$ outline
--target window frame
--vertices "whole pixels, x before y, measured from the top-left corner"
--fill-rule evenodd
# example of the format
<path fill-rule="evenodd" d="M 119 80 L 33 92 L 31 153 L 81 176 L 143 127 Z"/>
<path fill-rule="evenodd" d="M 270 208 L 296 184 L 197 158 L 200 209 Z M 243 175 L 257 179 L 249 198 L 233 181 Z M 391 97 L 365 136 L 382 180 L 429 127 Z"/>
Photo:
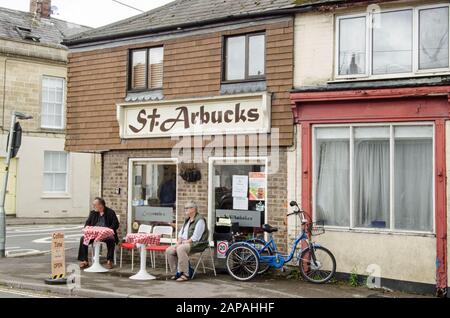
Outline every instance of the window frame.
<path fill-rule="evenodd" d="M 140 158 L 136 157 L 128 158 L 128 170 L 127 175 L 128 179 L 127 186 L 127 218 L 126 222 L 127 226 L 126 230 L 127 234 L 132 233 L 133 214 L 132 212 L 133 190 L 132 192 L 134 179 L 133 172 L 133 167 L 136 162 L 145 162 L 158 165 L 158 164 L 165 165 L 163 164 L 172 165 L 176 165 L 176 170 L 177 182 L 178 184 L 179 172 L 180 172 L 179 159 L 174 157 L 164 158 L 150 158 L 146 157 Z M 175 212 L 176 223 L 175 221 L 175 231 L 172 239 L 175 240 L 178 238 L 178 222 L 180 221 L 178 216 L 179 212 L 177 209 Z M 176 204 L 178 208 L 179 192 L 177 187 L 176 196 Z"/>
<path fill-rule="evenodd" d="M 265 168 L 265 209 L 264 222 L 267 223 L 268 221 L 268 215 L 270 214 L 268 188 L 269 162 L 269 160 L 267 156 L 255 157 L 253 156 L 249 157 L 235 156 L 237 157 L 209 157 L 208 160 L 208 180 L 208 218 L 209 240 L 212 241 L 213 239 L 213 231 L 216 219 L 215 214 L 215 200 L 213 200 L 214 182 L 214 169 L 216 165 L 237 165 L 235 166 L 244 165 L 263 165 Z M 268 237 L 268 233 L 264 232 L 264 237 L 267 241 Z"/>
<path fill-rule="evenodd" d="M 65 151 L 51 150 L 45 150 L 44 153 L 43 168 L 42 172 L 43 178 L 42 184 L 43 188 L 42 194 L 46 195 L 65 194 L 66 196 L 69 192 L 69 177 L 70 165 L 69 167 L 70 161 L 70 153 Z M 63 174 L 63 172 L 47 171 L 45 169 L 45 154 L 47 153 L 53 153 L 51 154 L 60 153 L 64 153 L 66 156 L 66 171 L 64 174 L 66 175 L 65 182 L 65 190 L 63 191 L 47 191 L 45 188 L 45 175 L 48 174 L 53 174 L 51 175 L 59 174 Z"/>
<path fill-rule="evenodd" d="M 335 31 L 334 39 L 335 43 L 334 48 L 334 79 L 338 81 L 343 80 L 372 79 L 401 78 L 413 77 L 427 75 L 438 75 L 450 73 L 450 45 L 449 46 L 449 62 L 448 67 L 431 69 L 419 69 L 419 10 L 442 8 L 447 7 L 449 11 L 449 26 L 448 39 L 450 44 L 450 4 L 446 3 L 416 6 L 406 6 L 389 9 L 383 9 L 375 14 L 379 14 L 399 11 L 412 10 L 412 59 L 411 72 L 399 73 L 377 74 L 373 75 L 373 13 L 367 12 L 339 15 L 335 15 Z M 357 18 L 359 17 L 366 17 L 366 68 L 364 74 L 342 75 L 339 74 L 340 26 L 340 20 L 351 18 Z"/>
<path fill-rule="evenodd" d="M 164 71 L 165 49 L 164 45 L 159 45 L 157 46 L 147 47 L 141 48 L 137 48 L 129 49 L 128 52 L 127 75 L 127 92 L 132 92 L 132 93 L 136 92 L 157 91 L 163 89 L 164 81 Z M 163 62 L 162 83 L 162 87 L 149 88 L 149 83 L 148 76 L 149 74 L 148 69 L 150 65 L 150 49 L 156 49 L 159 48 L 163 48 Z M 132 86 L 132 82 L 133 76 L 132 72 L 133 58 L 133 52 L 144 51 L 146 55 L 145 60 L 146 65 L 145 70 L 145 88 L 141 88 L 135 89 Z"/>
<path fill-rule="evenodd" d="M 42 129 L 59 130 L 64 130 L 65 128 L 66 120 L 65 122 L 66 110 L 66 78 L 57 76 L 45 75 L 44 74 L 41 78 L 41 90 L 40 92 L 41 96 L 40 101 L 41 99 L 40 118 L 40 128 Z M 56 126 L 46 125 L 43 123 L 43 119 L 44 99 L 43 95 L 44 85 L 44 80 L 46 79 L 58 79 L 62 81 L 62 86 L 61 119 L 61 126 Z"/>
<path fill-rule="evenodd" d="M 415 121 L 409 122 L 400 122 L 352 123 L 324 124 L 313 124 L 311 137 L 312 141 L 312 191 L 311 195 L 313 222 L 317 221 L 316 201 L 317 197 L 316 192 L 316 179 L 317 175 L 316 170 L 317 161 L 316 153 L 317 147 L 316 128 L 349 128 L 349 189 L 349 226 L 326 225 L 325 227 L 329 229 L 337 230 L 378 233 L 435 235 L 436 233 L 436 144 L 436 129 L 435 122 L 429 121 L 419 122 Z M 394 182 L 395 174 L 394 170 L 395 162 L 394 163 L 395 140 L 394 129 L 400 126 L 432 126 L 433 130 L 432 143 L 432 186 L 432 197 L 433 201 L 432 210 L 432 231 L 407 230 L 395 228 L 395 187 Z M 390 177 L 390 196 L 389 209 L 390 227 L 385 229 L 381 228 L 358 227 L 354 225 L 353 183 L 354 157 L 354 128 L 379 127 L 382 126 L 389 127 L 390 133 L 389 139 L 390 149 L 390 160 L 389 165 Z"/>
<path fill-rule="evenodd" d="M 249 33 L 228 35 L 222 37 L 222 69 L 221 82 L 225 84 L 232 83 L 252 82 L 257 81 L 266 81 L 267 63 L 266 57 L 267 47 L 267 37 L 265 31 L 258 31 Z M 245 37 L 245 70 L 244 79 L 227 80 L 227 64 L 228 60 L 227 57 L 228 39 L 235 37 Z M 264 50 L 263 54 L 264 62 L 264 74 L 259 76 L 249 76 L 249 38 L 255 36 L 264 35 Z"/>

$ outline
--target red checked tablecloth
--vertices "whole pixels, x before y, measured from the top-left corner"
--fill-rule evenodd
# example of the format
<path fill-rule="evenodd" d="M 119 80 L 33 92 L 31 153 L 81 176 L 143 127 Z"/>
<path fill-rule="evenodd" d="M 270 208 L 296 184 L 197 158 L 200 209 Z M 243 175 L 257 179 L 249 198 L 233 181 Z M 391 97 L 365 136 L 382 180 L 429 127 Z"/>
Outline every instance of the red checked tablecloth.
<path fill-rule="evenodd" d="M 84 237 L 84 242 L 83 240 L 84 245 L 89 245 L 90 240 L 98 241 L 102 241 L 109 237 L 114 236 L 114 232 L 112 229 L 105 227 L 91 226 L 87 226 L 82 230 Z"/>
<path fill-rule="evenodd" d="M 125 239 L 127 243 L 141 244 L 148 245 L 159 245 L 160 243 L 161 235 L 159 234 L 136 233 L 135 233 L 129 233 L 131 234 L 127 234 L 126 239 Z"/>

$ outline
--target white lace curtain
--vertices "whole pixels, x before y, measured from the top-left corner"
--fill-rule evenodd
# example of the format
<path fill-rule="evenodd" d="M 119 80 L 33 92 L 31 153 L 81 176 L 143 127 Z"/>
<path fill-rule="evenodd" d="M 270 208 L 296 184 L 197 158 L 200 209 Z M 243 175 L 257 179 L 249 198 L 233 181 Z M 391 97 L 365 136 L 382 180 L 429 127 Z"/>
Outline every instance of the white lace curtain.
<path fill-rule="evenodd" d="M 375 139 L 355 139 L 353 160 L 350 159 L 350 141 L 336 136 L 341 135 L 348 136 L 349 129 L 341 128 L 344 134 L 337 130 L 327 132 L 325 136 L 332 136 L 336 138 L 322 139 L 318 138 L 316 142 L 315 177 L 315 211 L 317 220 L 324 220 L 326 225 L 343 226 L 350 226 L 350 160 L 353 163 L 353 211 L 355 227 L 384 228 L 390 228 L 391 211 L 390 206 L 390 199 L 394 201 L 393 207 L 394 229 L 425 231 L 431 231 L 433 227 L 433 152 L 432 127 L 426 127 L 430 131 L 424 131 L 424 127 L 404 127 L 399 130 L 400 134 L 394 139 L 394 162 L 391 173 L 390 149 L 390 139 L 379 138 Z M 391 174 L 393 172 L 394 198 L 390 198 L 390 188 Z M 405 138 L 405 133 L 411 135 Z"/>

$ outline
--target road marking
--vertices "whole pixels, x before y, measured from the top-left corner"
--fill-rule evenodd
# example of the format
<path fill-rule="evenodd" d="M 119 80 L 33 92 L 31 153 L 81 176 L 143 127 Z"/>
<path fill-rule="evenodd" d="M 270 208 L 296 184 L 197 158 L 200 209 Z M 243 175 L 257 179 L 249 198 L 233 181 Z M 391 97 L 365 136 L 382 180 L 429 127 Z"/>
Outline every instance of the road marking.
<path fill-rule="evenodd" d="M 18 255 L 23 256 L 38 254 L 41 254 L 42 252 L 42 251 L 34 249 L 20 249 L 16 250 L 6 251 L 6 257 L 18 257 Z"/>
<path fill-rule="evenodd" d="M 84 234 L 78 233 L 80 234 L 70 234 L 66 235 L 65 233 L 64 242 L 67 243 L 79 243 L 79 241 L 80 237 Z M 42 244 L 42 243 L 46 244 L 50 244 L 52 239 L 51 235 L 50 237 L 48 237 L 37 239 L 32 241 L 33 243 L 37 243 Z M 77 238 L 71 240 L 70 238 Z"/>
<path fill-rule="evenodd" d="M 10 294 L 22 296 L 26 296 L 34 298 L 61 298 L 61 297 L 50 295 L 35 294 L 31 292 L 14 290 L 8 289 L 0 288 L 0 292 Z"/>
<path fill-rule="evenodd" d="M 6 247 L 6 250 L 9 250 L 20 249 L 20 247 Z"/>
<path fill-rule="evenodd" d="M 71 230 L 69 231 L 79 230 L 83 228 L 82 224 L 78 226 L 64 227 L 49 228 L 41 229 L 27 230 L 23 229 L 9 230 L 9 232 L 20 233 L 32 233 L 45 232 L 64 231 Z"/>
<path fill-rule="evenodd" d="M 52 232 L 47 232 L 49 233 L 42 233 L 26 234 L 22 234 L 14 235 L 16 234 L 10 235 L 9 236 L 7 232 L 7 238 L 24 237 L 37 236 L 41 236 L 47 234 L 52 234 Z M 78 234 L 79 232 L 81 236 L 82 235 L 81 232 L 77 231 Z M 68 231 L 64 232 L 64 233 L 68 233 L 66 232 Z M 74 232 L 73 234 L 75 234 Z"/>

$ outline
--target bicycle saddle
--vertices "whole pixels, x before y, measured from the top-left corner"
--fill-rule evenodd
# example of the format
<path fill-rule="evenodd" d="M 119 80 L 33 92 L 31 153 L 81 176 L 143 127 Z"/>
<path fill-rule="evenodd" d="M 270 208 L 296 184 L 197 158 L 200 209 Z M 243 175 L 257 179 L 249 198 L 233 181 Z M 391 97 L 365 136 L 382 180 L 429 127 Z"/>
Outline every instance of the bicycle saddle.
<path fill-rule="evenodd" d="M 273 227 L 272 226 L 268 224 L 264 224 L 262 227 L 263 231 L 269 233 L 277 232 L 279 228 Z"/>

